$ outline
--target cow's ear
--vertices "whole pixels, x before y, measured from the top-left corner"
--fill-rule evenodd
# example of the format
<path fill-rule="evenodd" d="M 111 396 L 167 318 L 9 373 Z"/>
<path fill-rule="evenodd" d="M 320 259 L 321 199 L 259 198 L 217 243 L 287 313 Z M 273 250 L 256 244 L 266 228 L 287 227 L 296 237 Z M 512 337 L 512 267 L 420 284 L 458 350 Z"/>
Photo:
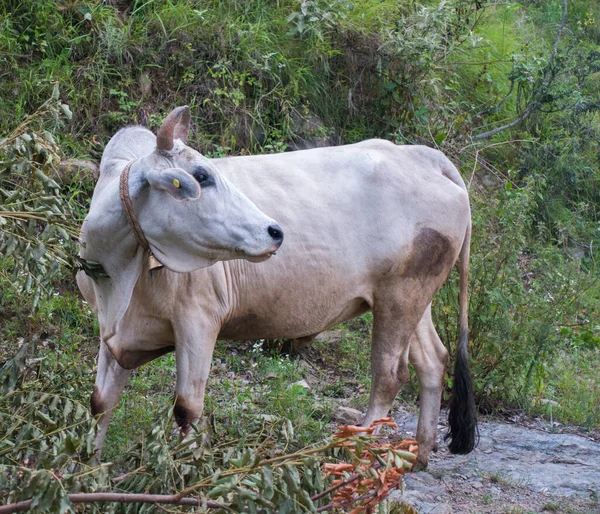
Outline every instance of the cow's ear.
<path fill-rule="evenodd" d="M 146 178 L 152 188 L 166 192 L 178 200 L 193 200 L 199 198 L 201 191 L 199 183 L 188 173 L 182 169 L 176 168 L 171 168 L 163 170 L 150 170 L 146 172 Z"/>

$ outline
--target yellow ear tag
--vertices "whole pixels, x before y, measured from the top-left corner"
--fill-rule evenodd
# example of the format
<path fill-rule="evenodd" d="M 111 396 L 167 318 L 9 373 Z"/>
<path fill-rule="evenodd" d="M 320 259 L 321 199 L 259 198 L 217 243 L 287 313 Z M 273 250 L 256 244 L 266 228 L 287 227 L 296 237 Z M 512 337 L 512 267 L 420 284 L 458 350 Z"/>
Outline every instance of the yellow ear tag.
<path fill-rule="evenodd" d="M 173 179 L 173 184 L 176 188 L 180 188 L 180 183 L 178 179 Z"/>

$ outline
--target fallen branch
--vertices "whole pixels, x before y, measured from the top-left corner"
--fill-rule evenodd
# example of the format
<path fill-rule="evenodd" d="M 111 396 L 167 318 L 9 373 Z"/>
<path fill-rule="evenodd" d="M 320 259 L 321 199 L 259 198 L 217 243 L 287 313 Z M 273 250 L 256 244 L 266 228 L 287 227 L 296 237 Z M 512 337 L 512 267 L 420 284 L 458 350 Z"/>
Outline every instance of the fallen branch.
<path fill-rule="evenodd" d="M 327 445 L 297 452 L 292 454 L 284 455 L 261 461 L 255 466 L 249 466 L 228 470 L 220 474 L 221 478 L 226 476 L 237 475 L 247 473 L 259 467 L 261 467 L 287 461 L 299 457 L 304 457 L 309 455 L 323 452 L 331 448 L 342 446 L 345 441 L 335 441 L 332 443 L 328 443 Z M 200 488 L 205 487 L 211 484 L 214 478 L 210 477 L 210 478 L 188 487 L 179 492 L 175 497 L 180 498 L 186 497 L 186 496 Z"/>
<path fill-rule="evenodd" d="M 227 507 L 217 502 L 203 499 L 193 498 L 179 498 L 175 495 L 141 494 L 111 493 L 79 493 L 68 495 L 69 499 L 73 504 L 105 502 L 128 503 L 172 504 L 185 506 L 202 507 L 210 509 L 227 509 Z M 17 503 L 0 506 L 0 514 L 13 514 L 11 513 L 30 511 L 32 500 L 28 500 Z"/>
<path fill-rule="evenodd" d="M 346 448 L 351 454 L 352 462 L 324 463 L 321 468 L 324 478 L 333 477 L 333 483 L 329 488 L 311 497 L 311 501 L 315 502 L 331 494 L 331 501 L 325 505 L 316 509 L 317 513 L 335 509 L 341 509 L 354 512 L 370 511 L 375 505 L 387 497 L 390 491 L 398 486 L 404 473 L 412 467 L 418 448 L 416 441 L 412 439 L 405 439 L 396 443 L 362 440 L 358 448 L 356 436 L 372 435 L 379 426 L 390 426 L 397 432 L 397 424 L 390 418 L 383 418 L 373 422 L 370 427 L 348 426 L 339 426 L 332 441 L 323 446 L 267 459 L 257 464 L 228 470 L 218 476 L 244 475 L 263 466 L 277 466 L 284 464 L 297 467 L 303 465 L 297 458 L 320 453 L 332 448 Z M 111 502 L 120 503 L 130 503 L 165 504 L 225 510 L 235 512 L 232 508 L 224 504 L 202 498 L 189 497 L 199 488 L 211 485 L 215 477 L 211 477 L 171 495 L 122 493 L 105 492 L 101 493 L 80 493 L 67 495 L 71 503 L 77 504 Z M 0 507 L 0 514 L 9 514 L 28 511 L 36 508 L 32 504 L 34 500 L 30 499 Z M 143 465 L 133 471 L 120 475 L 112 480 L 119 482 L 132 475 L 146 471 Z M 359 447 L 360 455 L 355 454 Z"/>

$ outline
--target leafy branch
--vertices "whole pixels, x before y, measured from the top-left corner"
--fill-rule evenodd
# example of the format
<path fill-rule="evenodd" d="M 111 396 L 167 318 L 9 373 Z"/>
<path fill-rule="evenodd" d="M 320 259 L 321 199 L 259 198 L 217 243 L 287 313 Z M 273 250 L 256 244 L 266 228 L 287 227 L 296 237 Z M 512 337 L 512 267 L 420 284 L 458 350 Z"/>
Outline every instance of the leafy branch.
<path fill-rule="evenodd" d="M 70 108 L 60 102 L 58 86 L 55 85 L 51 97 L 32 114 L 26 118 L 5 138 L 0 140 L 0 255 L 14 264 L 10 280 L 20 291 L 33 294 L 33 307 L 36 308 L 42 294 L 48 291 L 50 282 L 56 275 L 61 266 L 67 265 L 68 259 L 65 249 L 69 244 L 71 237 L 77 234 L 69 204 L 61 197 L 59 185 L 52 177 L 60 160 L 60 149 L 51 132 L 44 128 L 50 118 L 57 128 L 62 116 L 71 117 Z"/>
<path fill-rule="evenodd" d="M 171 431 L 172 413 L 160 416 L 164 421 L 127 452 L 124 472 L 109 480 L 110 462 L 94 468 L 87 463 L 92 454 L 95 422 L 86 408 L 62 394 L 64 369 L 60 365 L 51 371 L 44 368 L 43 359 L 31 366 L 31 345 L 25 344 L 0 370 L 0 433 L 7 434 L 0 439 L 0 495 L 8 501 L 0 510 L 0 514 L 29 511 L 59 513 L 78 512 L 76 504 L 87 504 L 91 512 L 121 512 L 122 504 L 160 504 L 201 507 L 227 512 L 252 512 L 264 514 L 287 512 L 363 511 L 383 502 L 391 490 L 400 487 L 404 473 L 411 469 L 418 449 L 414 440 L 376 438 L 371 435 L 377 425 L 397 426 L 388 418 L 378 421 L 371 427 L 341 427 L 339 432 L 317 445 L 287 453 L 290 431 L 288 419 L 264 423 L 261 429 L 243 439 L 226 439 L 211 447 L 198 429 L 182 442 Z"/>

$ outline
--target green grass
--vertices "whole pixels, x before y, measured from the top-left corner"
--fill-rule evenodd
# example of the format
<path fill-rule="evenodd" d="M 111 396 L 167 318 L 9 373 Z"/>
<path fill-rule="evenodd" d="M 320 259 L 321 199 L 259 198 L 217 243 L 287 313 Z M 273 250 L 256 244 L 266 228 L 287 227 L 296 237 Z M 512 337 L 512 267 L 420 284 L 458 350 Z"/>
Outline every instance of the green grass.
<path fill-rule="evenodd" d="M 216 347 L 208 388 L 205 413 L 218 437 L 233 437 L 267 420 L 289 419 L 294 430 L 293 445 L 300 446 L 316 442 L 332 429 L 332 417 L 335 406 L 343 404 L 365 410 L 367 405 L 370 382 L 369 360 L 371 313 L 336 328 L 327 339 L 315 341 L 309 349 L 295 357 L 279 354 L 277 345 L 267 345 L 262 342 L 219 342 Z M 3 355 L 8 356 L 17 349 L 21 337 L 39 339 L 38 353 L 49 373 L 60 366 L 62 380 L 72 384 L 67 390 L 72 398 L 86 405 L 93 385 L 98 338 L 97 324 L 88 308 L 75 291 L 66 290 L 41 303 L 40 311 L 32 315 L 22 314 L 22 301 L 6 287 L 1 306 L 4 313 L 19 312 L 19 316 L 6 318 L 1 331 Z M 154 427 L 161 412 L 172 404 L 176 378 L 175 354 L 169 354 L 134 371 L 111 423 L 107 437 L 105 458 L 117 463 L 126 450 Z M 600 426 L 597 407 L 600 397 L 595 364 L 599 357 L 597 349 L 573 348 L 563 352 L 548 366 L 547 381 L 544 385 L 544 397 L 558 402 L 552 413 L 552 420 L 592 428 Z M 412 377 L 397 401 L 414 408 L 418 397 L 418 387 L 412 370 Z M 548 405 L 533 406 L 532 413 L 551 419 Z M 311 386 L 307 389 L 297 382 L 306 380 Z"/>
<path fill-rule="evenodd" d="M 289 419 L 294 432 L 293 445 L 302 446 L 317 442 L 330 432 L 334 406 L 342 400 L 352 400 L 350 404 L 357 404 L 351 393 L 357 386 L 362 405 L 366 405 L 368 380 L 363 371 L 354 381 L 344 381 L 337 374 L 345 375 L 350 366 L 349 359 L 356 359 L 346 339 L 344 350 L 337 355 L 340 369 L 314 368 L 302 356 L 294 358 L 264 349 L 262 343 L 217 342 L 206 398 L 205 415 L 215 431 L 215 439 L 242 434 L 250 427 L 265 421 L 272 422 Z M 134 372 L 122 397 L 119 408 L 115 412 L 107 437 L 105 459 L 115 460 L 134 442 L 155 425 L 157 412 L 172 404 L 176 378 L 175 355 L 170 354 L 143 366 Z M 318 348 L 306 358 L 320 357 Z M 309 389 L 298 382 L 308 381 Z"/>
<path fill-rule="evenodd" d="M 350 143 L 372 137 L 439 146 L 457 165 L 469 183 L 474 224 L 470 290 L 471 357 L 478 406 L 487 414 L 515 408 L 547 420 L 597 430 L 600 426 L 598 364 L 600 360 L 600 289 L 595 248 L 599 245 L 600 197 L 600 117 L 597 109 L 578 111 L 576 107 L 598 101 L 599 85 L 600 3 L 583 0 L 569 1 L 569 19 L 556 60 L 558 79 L 546 93 L 554 102 L 522 123 L 488 141 L 473 143 L 471 136 L 514 119 L 525 108 L 531 88 L 548 61 L 562 13 L 562 1 L 511 3 L 436 2 L 315 0 L 303 3 L 296 1 L 135 0 L 130 2 L 60 1 L 19 2 L 10 0 L 0 3 L 0 140 L 48 98 L 56 82 L 74 117 L 65 127 L 49 117 L 45 126 L 55 135 L 65 156 L 99 160 L 108 139 L 124 125 L 138 123 L 155 130 L 174 105 L 191 105 L 194 129 L 188 143 L 210 157 L 285 151 L 300 137 Z M 281 354 L 289 344 L 282 341 L 218 342 L 206 396 L 205 413 L 215 450 L 233 453 L 258 443 L 264 451 L 290 451 L 322 440 L 332 432 L 335 406 L 344 405 L 365 410 L 369 399 L 371 313 L 341 326 L 299 354 Z M 33 423 L 22 429 L 35 434 L 37 423 L 82 420 L 82 428 L 52 439 L 58 454 L 85 455 L 94 422 L 78 411 L 87 408 L 95 377 L 99 325 L 77 292 L 73 270 L 64 270 L 35 313 L 28 297 L 8 279 L 15 261 L 0 259 L 0 366 L 24 343 L 35 343 L 36 352 L 26 362 L 31 395 Z M 112 476 L 144 464 L 153 469 L 144 479 L 169 482 L 173 467 L 164 464 L 179 440 L 170 412 L 176 381 L 175 354 L 169 354 L 134 371 L 108 430 L 104 458 L 113 462 Z M 453 274 L 434 302 L 434 320 L 452 356 L 457 340 L 457 276 Z M 94 180 L 82 173 L 61 178 L 62 194 L 78 224 L 87 214 Z M 418 405 L 418 385 L 411 368 L 411 378 L 396 401 L 414 410 Z M 90 490 L 113 486 L 107 473 L 99 473 Z M 36 469 L 67 469 L 64 462 L 35 462 Z M 491 110 L 509 91 L 512 72 L 516 86 L 500 108 Z M 185 481 L 196 472 L 185 465 L 177 471 Z M 5 188 L 3 169 L 5 156 L 0 154 L 0 187 Z M 447 375 L 445 399 L 453 380 Z"/>
<path fill-rule="evenodd" d="M 556 401 L 559 405 L 541 404 L 535 407 L 535 412 L 539 412 L 547 418 L 552 414 L 553 418 L 563 423 L 574 424 L 590 428 L 600 426 L 600 380 L 598 376 L 598 364 L 600 360 L 600 349 L 590 349 L 573 348 L 569 350 L 558 353 L 553 361 L 548 367 L 544 398 Z"/>

